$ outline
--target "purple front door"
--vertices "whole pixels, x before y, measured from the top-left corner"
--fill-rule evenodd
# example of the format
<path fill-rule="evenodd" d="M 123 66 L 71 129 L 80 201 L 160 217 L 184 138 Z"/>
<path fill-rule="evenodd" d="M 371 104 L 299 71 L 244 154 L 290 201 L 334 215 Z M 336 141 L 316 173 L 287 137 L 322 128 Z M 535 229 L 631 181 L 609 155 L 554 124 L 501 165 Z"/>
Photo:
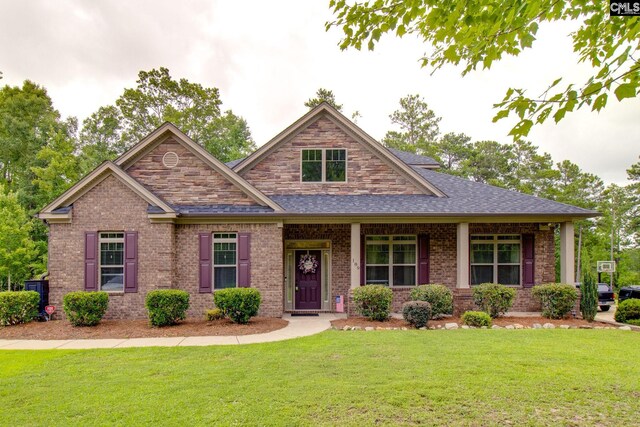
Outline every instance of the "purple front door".
<path fill-rule="evenodd" d="M 295 289 L 295 309 L 300 310 L 300 309 L 319 310 L 321 307 L 321 251 L 295 251 L 296 266 Z"/>

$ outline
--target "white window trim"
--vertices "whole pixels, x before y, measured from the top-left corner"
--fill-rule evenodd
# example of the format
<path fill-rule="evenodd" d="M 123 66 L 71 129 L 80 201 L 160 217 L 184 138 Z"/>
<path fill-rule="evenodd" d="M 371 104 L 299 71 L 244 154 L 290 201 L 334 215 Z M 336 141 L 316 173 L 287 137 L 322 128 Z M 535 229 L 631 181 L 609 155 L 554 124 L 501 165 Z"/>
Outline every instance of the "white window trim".
<path fill-rule="evenodd" d="M 104 292 L 117 294 L 124 293 L 126 285 L 125 264 L 125 235 L 123 231 L 103 231 L 98 233 L 98 287 L 101 292 L 102 290 L 102 267 L 103 269 L 101 252 L 102 243 L 123 243 L 123 265 L 105 265 L 104 268 L 113 268 L 122 267 L 122 290 L 107 290 Z M 119 238 L 108 237 L 108 238 L 102 236 L 109 234 L 119 234 L 123 236 Z"/>
<path fill-rule="evenodd" d="M 518 239 L 503 240 L 499 240 L 498 237 L 503 236 L 516 236 L 516 234 L 509 233 L 505 234 L 475 234 L 470 236 L 469 259 L 470 270 L 472 266 L 493 266 L 493 283 L 498 284 L 498 267 L 504 265 L 517 265 L 519 275 L 518 284 L 506 284 L 503 286 L 516 287 L 521 287 L 522 285 L 522 235 L 518 235 Z M 519 263 L 498 263 L 498 244 L 502 243 L 511 244 L 519 244 Z M 472 244 L 493 244 L 493 263 L 476 263 L 472 262 Z M 492 240 L 478 240 L 477 237 L 492 237 Z M 478 284 L 469 283 L 472 286 L 477 286 Z M 471 271 L 470 272 L 470 283 L 472 278 Z"/>
<path fill-rule="evenodd" d="M 418 242 L 417 235 L 405 234 L 399 235 L 365 235 L 365 251 L 364 255 L 365 263 L 365 283 L 368 283 L 367 271 L 366 268 L 370 266 L 373 267 L 381 267 L 388 266 L 389 272 L 389 283 L 387 286 L 390 288 L 415 288 L 418 283 L 418 263 L 419 265 Z M 415 253 L 416 259 L 414 264 L 395 264 L 393 261 L 393 244 L 406 244 L 415 246 Z M 367 245 L 380 245 L 386 243 L 389 247 L 389 264 L 370 264 L 366 262 Z M 393 285 L 393 266 L 403 267 L 404 266 L 411 266 L 415 267 L 414 272 L 415 272 L 414 285 Z M 388 240 L 367 240 L 367 237 L 388 237 Z M 413 240 L 395 240 L 395 237 L 413 237 Z"/>
<path fill-rule="evenodd" d="M 348 149 L 344 148 L 328 148 L 301 148 L 300 153 L 299 160 L 300 182 L 306 184 L 318 184 L 320 183 L 339 184 L 348 183 Z M 326 150 L 343 150 L 345 153 L 345 181 L 326 181 Z M 321 181 L 304 181 L 303 178 L 302 168 L 303 160 L 303 152 L 306 150 L 321 150 Z"/>
<path fill-rule="evenodd" d="M 221 268 L 228 268 L 235 267 L 235 287 L 238 288 L 238 245 L 237 232 L 212 232 L 211 256 L 212 266 L 211 272 L 212 276 L 211 280 L 212 286 L 212 290 L 231 289 L 229 288 L 221 288 L 217 289 L 215 282 L 215 271 L 216 267 Z M 215 264 L 215 243 L 235 243 L 236 261 L 235 265 L 227 264 Z M 217 234 L 232 234 L 236 236 L 233 238 L 216 238 L 215 235 Z"/>

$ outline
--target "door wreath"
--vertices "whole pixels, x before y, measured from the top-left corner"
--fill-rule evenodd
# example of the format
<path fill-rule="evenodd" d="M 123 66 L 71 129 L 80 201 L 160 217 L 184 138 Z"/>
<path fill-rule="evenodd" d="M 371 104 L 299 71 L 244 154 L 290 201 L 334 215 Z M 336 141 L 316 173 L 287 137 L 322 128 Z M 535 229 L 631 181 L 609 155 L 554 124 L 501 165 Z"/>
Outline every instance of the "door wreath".
<path fill-rule="evenodd" d="M 303 272 L 303 274 L 315 273 L 318 267 L 318 263 L 315 255 L 306 254 L 301 256 L 298 267 L 299 267 L 299 270 Z"/>

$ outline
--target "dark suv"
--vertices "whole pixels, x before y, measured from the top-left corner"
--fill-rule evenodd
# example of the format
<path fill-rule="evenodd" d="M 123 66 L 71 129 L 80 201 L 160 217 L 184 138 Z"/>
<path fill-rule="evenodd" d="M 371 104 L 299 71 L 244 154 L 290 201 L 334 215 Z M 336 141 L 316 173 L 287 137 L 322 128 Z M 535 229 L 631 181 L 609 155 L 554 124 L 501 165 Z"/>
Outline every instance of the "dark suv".
<path fill-rule="evenodd" d="M 615 305 L 615 298 L 614 293 L 610 285 L 603 283 L 598 283 L 598 302 L 599 306 L 602 311 L 609 311 L 610 307 Z"/>
<path fill-rule="evenodd" d="M 628 286 L 620 288 L 619 295 L 619 302 L 621 302 L 627 299 L 633 299 L 631 298 L 640 299 L 640 286 Z"/>

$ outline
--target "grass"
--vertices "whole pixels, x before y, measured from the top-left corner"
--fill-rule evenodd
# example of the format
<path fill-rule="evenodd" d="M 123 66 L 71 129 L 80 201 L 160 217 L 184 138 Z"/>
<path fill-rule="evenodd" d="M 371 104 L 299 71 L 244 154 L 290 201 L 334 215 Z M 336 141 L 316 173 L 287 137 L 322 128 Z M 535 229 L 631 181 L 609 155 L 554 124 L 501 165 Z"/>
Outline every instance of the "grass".
<path fill-rule="evenodd" d="M 637 404 L 640 394 L 640 333 L 602 330 L 459 330 L 455 331 L 396 331 L 354 332 L 330 331 L 311 337 L 275 343 L 226 347 L 116 349 L 80 351 L 0 351 L 0 424 L 16 426 L 39 425 L 327 425 L 595 425 L 633 425 L 637 423 Z"/>

